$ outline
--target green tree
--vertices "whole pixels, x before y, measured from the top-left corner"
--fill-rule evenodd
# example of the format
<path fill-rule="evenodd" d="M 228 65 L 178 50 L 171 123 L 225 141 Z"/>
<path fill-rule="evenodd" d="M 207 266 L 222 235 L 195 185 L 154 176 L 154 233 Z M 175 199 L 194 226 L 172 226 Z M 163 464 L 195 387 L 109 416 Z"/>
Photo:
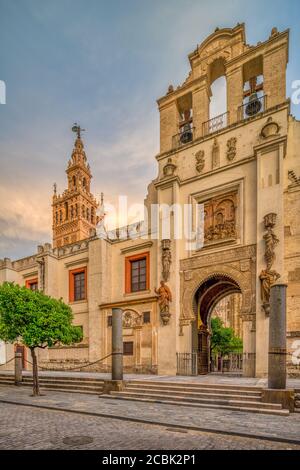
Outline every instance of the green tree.
<path fill-rule="evenodd" d="M 39 387 L 37 358 L 36 353 L 36 348 L 44 348 L 53 346 L 57 344 L 70 344 L 82 341 L 82 332 L 80 328 L 72 325 L 73 314 L 71 308 L 62 301 L 50 297 L 39 291 L 32 291 L 25 287 L 21 287 L 13 283 L 6 282 L 0 286 L 0 337 L 3 341 L 12 343 L 20 341 L 31 350 L 33 366 L 33 396 L 40 395 Z"/>
<path fill-rule="evenodd" d="M 218 353 L 222 357 L 230 353 L 241 353 L 243 349 L 243 343 L 241 339 L 235 335 L 233 328 L 224 327 L 223 322 L 219 317 L 215 317 L 211 319 L 211 328 L 212 332 L 211 341 L 211 349 L 213 353 Z"/>

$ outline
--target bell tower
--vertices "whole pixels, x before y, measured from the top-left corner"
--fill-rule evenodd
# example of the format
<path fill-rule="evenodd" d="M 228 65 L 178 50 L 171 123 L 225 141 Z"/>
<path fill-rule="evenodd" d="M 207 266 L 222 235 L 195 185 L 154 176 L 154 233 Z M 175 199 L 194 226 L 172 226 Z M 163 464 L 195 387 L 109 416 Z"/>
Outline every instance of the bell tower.
<path fill-rule="evenodd" d="M 52 207 L 53 209 L 53 247 L 60 247 L 81 240 L 88 238 L 92 235 L 96 227 L 97 221 L 96 211 L 98 206 L 98 203 L 90 191 L 90 184 L 92 176 L 85 152 L 81 136 L 83 129 L 75 123 L 71 130 L 77 134 L 71 157 L 68 163 L 66 171 L 68 179 L 68 188 L 60 195 L 57 194 L 56 184 L 54 184 L 54 190 Z"/>

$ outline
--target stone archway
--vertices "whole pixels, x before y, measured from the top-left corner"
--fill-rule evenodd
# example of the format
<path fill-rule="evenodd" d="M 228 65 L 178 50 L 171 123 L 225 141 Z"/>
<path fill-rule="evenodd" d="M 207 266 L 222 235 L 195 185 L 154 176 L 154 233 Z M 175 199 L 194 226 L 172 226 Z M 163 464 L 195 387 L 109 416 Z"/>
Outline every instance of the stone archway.
<path fill-rule="evenodd" d="M 201 301 L 202 307 L 206 312 L 207 318 L 217 302 L 230 293 L 239 292 L 242 297 L 241 314 L 243 333 L 243 376 L 255 377 L 255 322 L 256 316 L 255 305 L 256 280 L 255 276 L 256 270 L 255 245 L 250 245 L 243 247 L 238 247 L 213 253 L 205 253 L 193 258 L 187 258 L 181 261 L 181 292 L 179 326 L 180 342 L 182 351 L 195 351 L 198 347 L 197 302 L 197 297 L 200 293 L 199 287 L 208 291 Z"/>
<path fill-rule="evenodd" d="M 214 308 L 219 301 L 230 294 L 238 293 L 242 293 L 241 288 L 237 282 L 231 277 L 226 274 L 216 273 L 210 276 L 201 283 L 195 293 L 193 301 L 193 308 L 197 321 L 193 323 L 193 348 L 198 350 L 198 374 L 207 374 L 210 370 L 210 320 L 211 314 Z"/>

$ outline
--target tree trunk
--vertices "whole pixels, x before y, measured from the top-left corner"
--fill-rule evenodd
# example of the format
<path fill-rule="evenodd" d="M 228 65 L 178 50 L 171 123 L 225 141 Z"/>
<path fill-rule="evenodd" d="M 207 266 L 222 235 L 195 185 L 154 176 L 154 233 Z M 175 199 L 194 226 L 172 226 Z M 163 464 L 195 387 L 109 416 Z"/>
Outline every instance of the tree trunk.
<path fill-rule="evenodd" d="M 37 396 L 40 395 L 39 387 L 38 372 L 37 358 L 36 355 L 35 348 L 30 348 L 33 362 L 33 396 Z"/>

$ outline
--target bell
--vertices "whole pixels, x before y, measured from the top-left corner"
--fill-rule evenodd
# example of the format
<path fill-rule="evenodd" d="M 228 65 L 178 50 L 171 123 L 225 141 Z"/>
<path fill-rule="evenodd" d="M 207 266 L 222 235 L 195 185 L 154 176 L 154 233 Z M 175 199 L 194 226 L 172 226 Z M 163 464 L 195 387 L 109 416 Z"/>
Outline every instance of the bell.
<path fill-rule="evenodd" d="M 262 104 L 258 97 L 256 92 L 255 92 L 251 94 L 249 98 L 249 101 L 246 107 L 245 112 L 247 116 L 253 116 L 257 114 L 261 109 L 262 108 Z"/>
<path fill-rule="evenodd" d="M 185 124 L 183 128 L 183 130 L 180 136 L 180 142 L 183 144 L 187 143 L 191 141 L 193 137 L 191 128 L 190 124 Z"/>

